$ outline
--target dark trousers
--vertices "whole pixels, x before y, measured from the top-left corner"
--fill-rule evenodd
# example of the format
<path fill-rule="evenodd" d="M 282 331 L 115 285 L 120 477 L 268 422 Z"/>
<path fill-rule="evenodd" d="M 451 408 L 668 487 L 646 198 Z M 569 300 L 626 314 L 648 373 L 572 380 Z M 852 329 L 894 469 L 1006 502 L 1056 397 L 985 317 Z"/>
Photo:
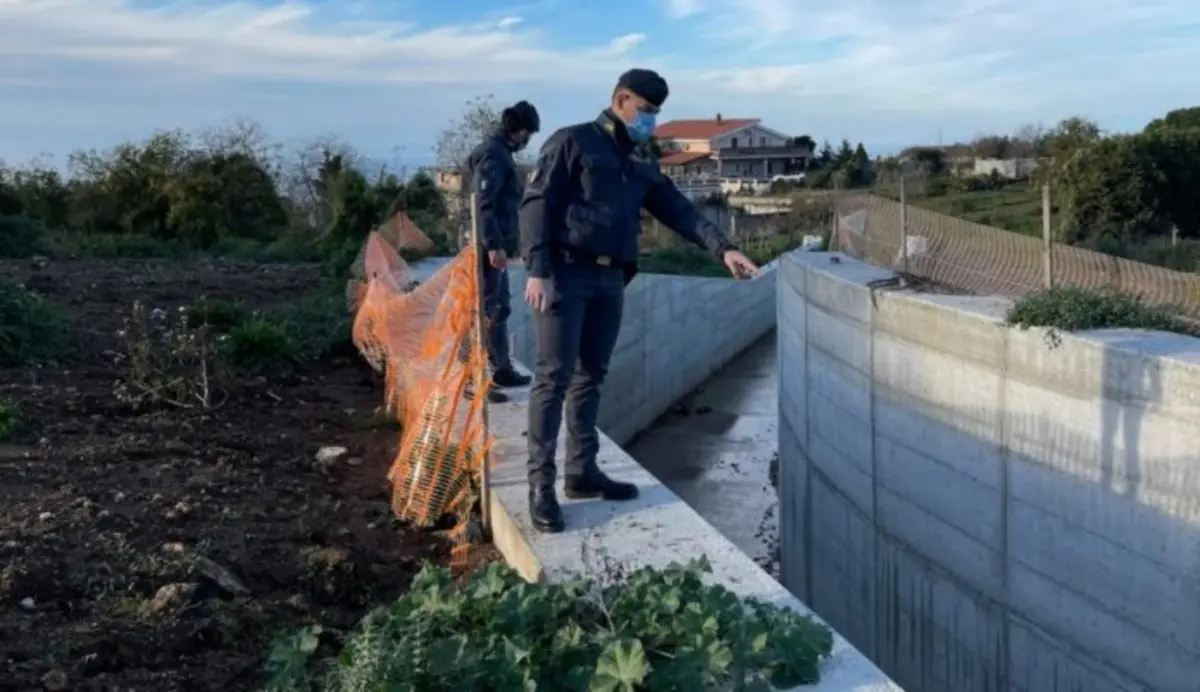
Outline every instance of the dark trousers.
<path fill-rule="evenodd" d="M 484 314 L 486 319 L 487 341 L 485 345 L 490 363 L 494 372 L 512 369 L 512 365 L 507 323 L 511 313 L 511 294 L 509 274 L 506 268 L 500 269 L 493 268 L 486 260 L 483 270 L 484 290 Z"/>
<path fill-rule="evenodd" d="M 551 487 L 556 478 L 555 455 L 557 438 L 565 410 L 568 435 L 564 475 L 568 477 L 587 476 L 597 472 L 596 457 L 600 445 L 596 424 L 600 402 L 600 391 L 619 332 L 623 308 L 624 281 L 621 269 L 581 264 L 564 264 L 555 268 L 553 301 L 547 312 L 534 311 L 538 356 L 529 409 L 528 432 L 529 457 L 528 470 L 530 486 Z"/>

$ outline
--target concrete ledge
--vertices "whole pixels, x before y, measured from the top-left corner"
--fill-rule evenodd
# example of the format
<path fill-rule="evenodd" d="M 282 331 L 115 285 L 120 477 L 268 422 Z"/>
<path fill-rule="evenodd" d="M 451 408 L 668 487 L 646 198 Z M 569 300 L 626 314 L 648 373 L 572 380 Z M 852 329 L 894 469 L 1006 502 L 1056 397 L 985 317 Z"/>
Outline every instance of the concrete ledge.
<path fill-rule="evenodd" d="M 491 509 L 494 542 L 506 560 L 528 580 L 553 582 L 578 576 L 607 563 L 631 569 L 643 566 L 663 567 L 705 555 L 713 567 L 713 578 L 740 596 L 756 598 L 812 616 L 812 612 L 607 437 L 601 434 L 600 467 L 618 478 L 638 484 L 642 496 L 631 502 L 565 501 L 563 506 L 568 526 L 563 534 L 545 535 L 533 530 L 528 510 L 526 471 L 527 390 L 510 392 L 512 401 L 489 407 L 490 425 L 495 441 L 493 459 Z M 796 689 L 847 692 L 895 692 L 901 689 L 836 632 L 833 653 L 822 668 L 821 683 Z"/>

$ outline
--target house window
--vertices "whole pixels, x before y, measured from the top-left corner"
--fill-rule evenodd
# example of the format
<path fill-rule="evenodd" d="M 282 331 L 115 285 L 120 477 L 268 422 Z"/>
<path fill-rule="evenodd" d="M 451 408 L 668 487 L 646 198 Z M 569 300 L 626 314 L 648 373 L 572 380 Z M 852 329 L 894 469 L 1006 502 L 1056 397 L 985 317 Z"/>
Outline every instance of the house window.
<path fill-rule="evenodd" d="M 734 149 L 738 148 L 738 138 L 736 137 L 732 137 L 730 141 L 730 148 Z"/>
<path fill-rule="evenodd" d="M 763 136 L 761 137 L 760 138 L 760 146 L 764 146 L 763 147 L 767 146 L 767 137 Z"/>

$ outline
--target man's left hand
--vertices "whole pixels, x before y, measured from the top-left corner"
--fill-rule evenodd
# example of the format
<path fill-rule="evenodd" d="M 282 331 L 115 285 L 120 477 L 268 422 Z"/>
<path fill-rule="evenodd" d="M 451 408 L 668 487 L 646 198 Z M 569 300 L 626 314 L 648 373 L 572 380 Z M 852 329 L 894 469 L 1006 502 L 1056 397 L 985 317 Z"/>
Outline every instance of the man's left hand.
<path fill-rule="evenodd" d="M 507 257 L 504 250 L 492 250 L 488 252 L 489 264 L 496 269 L 502 269 L 507 267 Z"/>
<path fill-rule="evenodd" d="M 758 266 L 753 262 L 740 251 L 731 249 L 726 251 L 723 256 L 723 261 L 725 265 L 734 277 L 740 279 L 754 277 L 758 272 Z"/>

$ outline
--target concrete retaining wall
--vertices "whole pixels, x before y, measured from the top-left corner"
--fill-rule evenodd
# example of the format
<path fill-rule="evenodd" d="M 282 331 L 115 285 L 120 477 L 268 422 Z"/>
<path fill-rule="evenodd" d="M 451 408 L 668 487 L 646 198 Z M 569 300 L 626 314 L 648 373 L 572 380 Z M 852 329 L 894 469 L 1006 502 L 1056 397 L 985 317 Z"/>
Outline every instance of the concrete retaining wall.
<path fill-rule="evenodd" d="M 1200 340 L 1174 335 L 1118 330 L 1063 336 L 1060 346 L 1050 349 L 1041 330 L 1020 331 L 1000 323 L 1008 302 L 993 298 L 923 295 L 880 288 L 893 274 L 838 255 L 789 255 L 778 269 L 782 569 L 785 584 L 906 688 L 931 692 L 991 690 L 1104 692 L 1108 690 L 1186 692 L 1200 687 Z"/>
<path fill-rule="evenodd" d="M 599 427 L 618 444 L 623 444 L 655 420 L 672 405 L 775 326 L 775 288 L 773 275 L 751 281 L 735 281 L 730 279 L 642 274 L 626 290 L 623 326 L 603 392 Z M 523 301 L 525 271 L 515 264 L 510 271 L 513 313 L 509 322 L 514 358 L 532 367 L 537 357 L 531 310 Z"/>

